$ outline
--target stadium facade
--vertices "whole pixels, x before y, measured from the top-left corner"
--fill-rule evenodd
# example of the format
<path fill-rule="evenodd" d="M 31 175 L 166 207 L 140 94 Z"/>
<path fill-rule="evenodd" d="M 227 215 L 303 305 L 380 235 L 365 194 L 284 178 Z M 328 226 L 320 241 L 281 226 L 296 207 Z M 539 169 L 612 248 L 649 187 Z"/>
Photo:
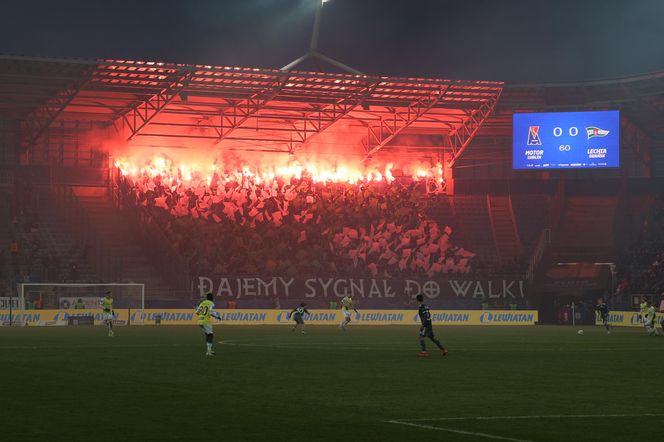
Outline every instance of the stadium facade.
<path fill-rule="evenodd" d="M 395 276 L 371 274 L 357 277 L 385 288 L 385 284 L 422 291 L 438 283 L 441 306 L 474 307 L 490 302 L 507 308 L 512 302 L 550 312 L 573 297 L 581 298 L 602 293 L 617 296 L 622 273 L 618 263 L 664 185 L 664 73 L 579 83 L 505 84 L 501 82 L 388 77 L 118 60 L 80 60 L 0 55 L 0 185 L 4 190 L 6 222 L 2 239 L 9 251 L 19 228 L 11 223 L 11 201 L 29 185 L 31 207 L 35 207 L 50 248 L 77 248 L 78 279 L 145 282 L 149 300 L 165 305 L 198 296 L 206 281 L 220 281 L 220 277 L 240 281 L 235 293 L 251 291 L 241 280 L 258 279 L 264 275 L 224 274 L 198 269 L 149 215 L 129 208 L 121 191 L 124 181 L 117 159 L 139 151 L 161 151 L 182 159 L 190 151 L 262 163 L 267 158 L 340 158 L 364 168 L 395 162 L 391 172 L 397 181 L 410 175 L 399 163 L 416 163 L 440 170 L 434 187 L 424 180 L 425 196 L 420 202 L 429 218 L 454 232 L 452 239 L 471 252 L 478 271 L 464 275 Z M 620 110 L 620 168 L 601 170 L 515 171 L 512 167 L 512 115 L 516 112 L 576 111 Z M 346 288 L 372 283 L 338 273 L 330 284 Z M 405 303 L 400 293 L 393 305 L 377 296 L 366 305 L 391 308 Z M 35 269 L 12 269 L 7 260 L 5 281 L 12 281 Z M 303 275 L 292 283 L 306 291 L 316 275 Z M 467 287 L 471 291 L 460 297 L 454 287 Z M 511 287 L 519 287 L 519 297 L 511 297 Z"/>

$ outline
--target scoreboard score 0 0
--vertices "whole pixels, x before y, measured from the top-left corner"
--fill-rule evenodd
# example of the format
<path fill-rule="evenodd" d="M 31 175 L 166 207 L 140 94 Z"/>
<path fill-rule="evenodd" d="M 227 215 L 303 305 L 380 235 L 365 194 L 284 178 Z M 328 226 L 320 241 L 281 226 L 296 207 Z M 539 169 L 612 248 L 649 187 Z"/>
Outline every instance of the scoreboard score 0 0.
<path fill-rule="evenodd" d="M 619 111 L 562 112 L 540 113 L 514 113 L 513 118 L 513 169 L 521 170 L 596 168 L 617 168 L 620 164 L 619 136 L 620 122 Z"/>

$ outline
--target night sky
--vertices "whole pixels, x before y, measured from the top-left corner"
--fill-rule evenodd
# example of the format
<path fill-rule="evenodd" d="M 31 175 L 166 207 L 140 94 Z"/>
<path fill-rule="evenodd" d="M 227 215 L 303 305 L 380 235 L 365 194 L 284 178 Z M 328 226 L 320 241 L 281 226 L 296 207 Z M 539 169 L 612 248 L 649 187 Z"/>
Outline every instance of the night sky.
<path fill-rule="evenodd" d="M 664 0 L 545 0 L 331 0 L 324 8 L 319 48 L 321 52 L 368 74 L 499 80 L 513 82 L 559 81 L 610 78 L 664 70 Z M 317 0 L 261 0 L 65 1 L 3 1 L 0 10 L 0 53 L 63 57 L 135 59 L 223 65 L 279 68 L 303 54 L 308 47 Z"/>

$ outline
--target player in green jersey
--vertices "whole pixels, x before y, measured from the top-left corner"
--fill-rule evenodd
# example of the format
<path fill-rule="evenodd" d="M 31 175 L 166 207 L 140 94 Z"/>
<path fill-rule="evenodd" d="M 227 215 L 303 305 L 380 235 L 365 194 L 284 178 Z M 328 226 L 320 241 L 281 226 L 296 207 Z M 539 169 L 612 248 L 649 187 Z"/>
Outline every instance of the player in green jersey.
<path fill-rule="evenodd" d="M 306 303 L 302 302 L 299 307 L 294 308 L 288 315 L 289 318 L 292 318 L 295 324 L 291 330 L 294 331 L 299 327 L 301 328 L 301 334 L 306 334 L 304 329 L 305 325 L 304 320 L 304 315 L 310 314 L 306 308 Z"/>
<path fill-rule="evenodd" d="M 419 356 L 422 357 L 428 357 L 428 353 L 426 349 L 424 338 L 428 338 L 442 351 L 442 356 L 446 356 L 448 354 L 448 350 L 434 335 L 430 310 L 428 306 L 423 301 L 424 299 L 422 294 L 417 294 L 416 299 L 419 304 L 418 313 L 421 324 L 419 336 L 419 342 L 421 350 Z"/>

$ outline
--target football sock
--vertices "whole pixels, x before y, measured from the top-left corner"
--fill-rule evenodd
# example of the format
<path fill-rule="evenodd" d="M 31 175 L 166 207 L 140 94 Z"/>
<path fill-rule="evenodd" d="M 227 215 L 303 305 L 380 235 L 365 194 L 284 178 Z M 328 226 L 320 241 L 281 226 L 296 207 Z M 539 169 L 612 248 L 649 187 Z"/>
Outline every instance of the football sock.
<path fill-rule="evenodd" d="M 421 348 L 422 353 L 423 352 L 426 351 L 426 347 L 424 341 L 425 340 L 420 339 L 419 343 Z"/>
<path fill-rule="evenodd" d="M 438 339 L 432 339 L 432 340 L 436 345 L 439 349 L 443 350 L 444 348 L 443 346 Z"/>

